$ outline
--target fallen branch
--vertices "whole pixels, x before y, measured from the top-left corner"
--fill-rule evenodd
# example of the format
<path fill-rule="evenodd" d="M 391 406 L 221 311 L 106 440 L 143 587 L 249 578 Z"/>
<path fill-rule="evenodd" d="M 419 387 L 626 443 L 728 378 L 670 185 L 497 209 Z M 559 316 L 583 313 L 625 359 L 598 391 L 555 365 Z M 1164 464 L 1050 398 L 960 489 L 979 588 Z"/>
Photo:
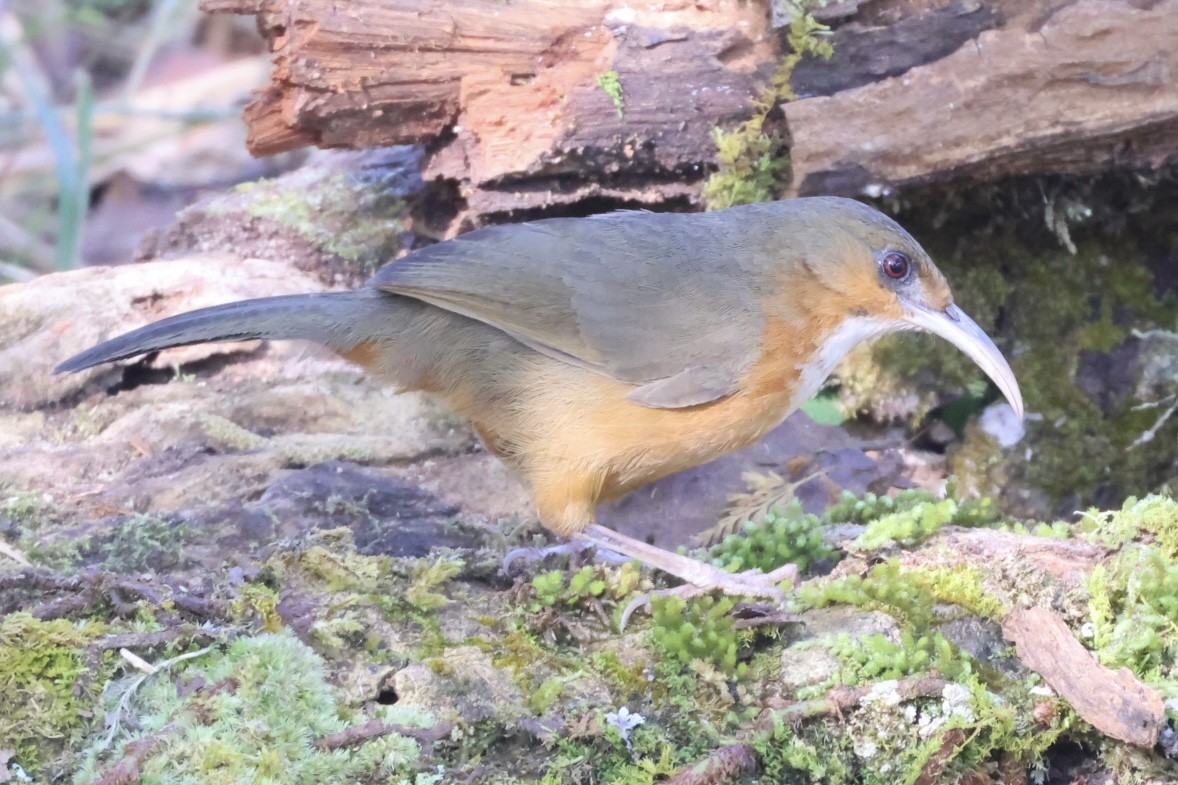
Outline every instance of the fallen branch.
<path fill-rule="evenodd" d="M 387 735 L 396 734 L 410 738 L 424 745 L 431 745 L 449 736 L 453 729 L 453 723 L 441 722 L 429 728 L 423 728 L 387 723 L 375 718 L 362 725 L 354 726 L 341 731 L 320 737 L 313 742 L 313 746 L 320 751 L 329 751 L 354 746 Z"/>
<path fill-rule="evenodd" d="M 1142 747 L 1154 747 L 1165 718 L 1163 699 L 1158 691 L 1144 684 L 1127 667 L 1114 671 L 1104 666 L 1077 640 L 1059 615 L 1047 608 L 1037 607 L 1013 610 L 1003 622 L 1003 635 L 1014 644 L 1019 658 L 1028 668 L 1036 672 L 1093 727 L 1111 737 Z"/>

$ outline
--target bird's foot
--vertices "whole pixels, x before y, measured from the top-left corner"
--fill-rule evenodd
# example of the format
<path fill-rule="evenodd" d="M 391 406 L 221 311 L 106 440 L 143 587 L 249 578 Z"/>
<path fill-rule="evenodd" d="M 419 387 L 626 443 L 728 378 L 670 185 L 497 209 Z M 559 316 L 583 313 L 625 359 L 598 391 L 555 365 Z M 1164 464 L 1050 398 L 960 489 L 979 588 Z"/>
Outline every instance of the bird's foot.
<path fill-rule="evenodd" d="M 785 600 L 786 594 L 779 586 L 784 582 L 796 583 L 799 575 L 797 565 L 788 564 L 766 573 L 754 569 L 737 573 L 730 573 L 708 564 L 697 562 L 688 578 L 690 582 L 678 587 L 645 593 L 636 598 L 625 608 L 620 619 L 620 627 L 624 629 L 633 613 L 639 609 L 650 610 L 652 597 L 675 597 L 687 599 L 718 590 L 727 595 L 734 596 L 763 598 L 778 604 Z"/>
<path fill-rule="evenodd" d="M 540 562 L 551 556 L 573 557 L 597 547 L 597 553 L 593 559 L 611 564 L 620 564 L 630 561 L 630 557 L 615 552 L 598 546 L 593 543 L 577 539 L 561 544 L 544 547 L 524 547 L 512 549 L 506 553 L 501 563 L 502 574 L 510 576 L 511 566 L 517 561 L 528 563 Z"/>

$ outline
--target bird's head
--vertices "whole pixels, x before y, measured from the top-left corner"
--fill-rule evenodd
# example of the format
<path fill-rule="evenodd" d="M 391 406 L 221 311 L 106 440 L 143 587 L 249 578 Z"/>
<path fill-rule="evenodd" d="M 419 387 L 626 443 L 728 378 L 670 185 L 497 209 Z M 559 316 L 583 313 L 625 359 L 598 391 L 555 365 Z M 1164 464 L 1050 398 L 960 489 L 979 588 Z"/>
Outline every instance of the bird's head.
<path fill-rule="evenodd" d="M 794 307 L 806 310 L 811 321 L 824 325 L 825 343 L 820 352 L 829 355 L 826 364 L 838 361 L 849 349 L 863 340 L 896 330 L 921 329 L 942 337 L 964 352 L 993 380 L 1021 420 L 1023 413 L 1022 397 L 1015 375 L 1000 351 L 982 329 L 955 304 L 948 283 L 919 243 L 893 220 L 870 207 L 850 199 L 816 197 L 808 207 L 803 231 L 811 237 L 801 261 L 809 273 L 807 286 L 793 296 Z"/>

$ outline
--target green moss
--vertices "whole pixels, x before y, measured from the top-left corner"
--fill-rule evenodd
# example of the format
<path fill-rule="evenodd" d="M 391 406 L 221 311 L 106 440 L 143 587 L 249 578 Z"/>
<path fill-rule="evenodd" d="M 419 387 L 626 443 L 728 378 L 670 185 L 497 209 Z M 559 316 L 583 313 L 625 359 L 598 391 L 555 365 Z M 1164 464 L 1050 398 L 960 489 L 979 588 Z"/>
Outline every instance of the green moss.
<path fill-rule="evenodd" d="M 1170 696 L 1178 696 L 1178 592 L 1178 565 L 1157 548 L 1130 545 L 1110 562 L 1095 569 L 1088 580 L 1092 626 L 1092 644 L 1101 660 L 1111 667 L 1127 666 L 1143 679 L 1160 687 Z"/>
<path fill-rule="evenodd" d="M 798 588 L 796 598 L 801 608 L 820 608 L 835 605 L 849 605 L 867 610 L 879 610 L 895 617 L 908 628 L 918 631 L 925 631 L 939 619 L 934 607 L 939 603 L 956 605 L 980 617 L 995 620 L 1001 619 L 1007 609 L 1002 602 L 985 590 L 980 572 L 971 566 L 902 568 L 897 561 L 891 560 L 874 566 L 865 576 L 852 575 L 809 583 Z"/>
<path fill-rule="evenodd" d="M 415 764 L 420 756 L 416 742 L 395 734 L 328 752 L 315 747 L 315 739 L 349 728 L 348 712 L 336 699 L 319 656 L 289 633 L 239 639 L 224 650 L 193 661 L 184 671 L 182 679 L 151 678 L 138 693 L 135 704 L 142 733 L 160 733 L 161 740 L 141 764 L 139 782 L 144 784 L 193 785 L 227 782 L 286 783 L 352 783 L 359 779 L 386 778 Z M 96 749 L 74 780 L 78 785 L 95 780 L 105 764 Z M 135 736 L 124 730 L 116 736 L 114 749 L 118 750 Z M 204 684 L 202 690 L 184 690 L 190 684 Z"/>
<path fill-rule="evenodd" d="M 279 593 L 273 588 L 256 583 L 244 583 L 237 591 L 231 604 L 232 617 L 239 622 L 255 625 L 269 632 L 277 632 L 285 626 L 278 609 L 280 598 Z"/>
<path fill-rule="evenodd" d="M 0 749 L 15 750 L 15 761 L 35 774 L 51 761 L 60 763 L 64 754 L 79 741 L 82 733 L 95 722 L 93 710 L 98 701 L 104 683 L 112 672 L 109 657 L 101 658 L 98 672 L 92 671 L 86 657 L 86 648 L 106 632 L 106 626 L 98 622 L 40 621 L 25 612 L 10 613 L 0 621 L 0 692 Z"/>
<path fill-rule="evenodd" d="M 929 595 L 935 602 L 955 605 L 980 618 L 998 622 L 1004 618 L 1010 608 L 985 589 L 981 570 L 969 565 L 940 567 L 922 567 L 909 571 L 912 577 Z"/>
<path fill-rule="evenodd" d="M 960 680 L 967 678 L 972 672 L 971 657 L 959 650 L 940 633 L 932 632 L 921 635 L 910 629 L 902 631 L 900 641 L 896 642 L 881 633 L 853 639 L 845 635 L 836 637 L 830 650 L 848 666 L 838 677 L 840 683 L 850 685 L 903 678 L 908 676 L 923 675 L 935 670 L 947 679 Z"/>
<path fill-rule="evenodd" d="M 1148 182 L 1125 173 L 1085 179 L 1026 178 L 949 193 L 907 192 L 887 206 L 923 244 L 951 282 L 957 302 L 994 338 L 1013 366 L 1030 413 L 1027 438 L 1017 450 L 1003 450 L 973 434 L 950 452 L 951 469 L 983 494 L 1030 487 L 1032 495 L 1011 493 L 1006 502 L 1019 504 L 1026 513 L 1041 515 L 1080 508 L 1109 493 L 1146 493 L 1173 477 L 1172 452 L 1178 433 L 1178 418 L 1173 418 L 1148 442 L 1129 450 L 1129 445 L 1157 422 L 1159 410 L 1136 408 L 1160 392 L 1100 382 L 1103 394 L 1094 398 L 1077 374 L 1097 355 L 1114 349 L 1113 370 L 1096 370 L 1106 379 L 1138 371 L 1115 367 L 1133 352 L 1116 352 L 1137 330 L 1170 329 L 1178 322 L 1178 296 L 1152 259 L 1163 258 L 1178 215 L 1171 206 L 1178 188 L 1178 171 L 1169 167 Z M 846 404 L 852 412 L 868 411 L 882 418 L 920 416 L 944 401 L 971 394 L 970 388 L 981 381 L 989 390 L 978 403 L 998 398 L 978 368 L 963 354 L 940 339 L 925 335 L 899 335 L 886 338 L 857 355 L 857 364 L 837 371 Z M 1044 212 L 1054 192 L 1068 191 L 1094 215 L 1070 229 L 1073 254 L 1045 229 Z"/>
<path fill-rule="evenodd" d="M 145 514 L 140 514 L 129 517 L 117 526 L 110 537 L 98 547 L 104 566 L 112 571 L 132 573 L 146 571 L 160 571 L 185 567 L 191 563 L 185 552 L 196 534 L 192 528 L 182 521 L 171 521 Z"/>
<path fill-rule="evenodd" d="M 847 785 L 860 782 L 857 773 L 863 767 L 856 759 L 851 745 L 846 735 L 838 732 L 825 722 L 802 728 L 779 721 L 773 731 L 756 739 L 753 745 L 761 764 L 762 781 L 792 785 L 807 785 L 811 783 L 826 785 Z"/>
<path fill-rule="evenodd" d="M 236 194 L 249 196 L 247 200 L 226 200 L 227 205 L 239 206 L 251 217 L 272 222 L 345 261 L 362 263 L 373 268 L 389 260 L 396 249 L 389 243 L 399 243 L 404 202 L 398 195 L 375 187 L 344 171 L 309 168 L 286 176 L 278 180 L 246 184 L 236 189 Z"/>
<path fill-rule="evenodd" d="M 606 612 L 614 612 L 624 608 L 631 596 L 642 587 L 644 581 L 639 564 L 632 561 L 615 567 L 602 564 L 587 565 L 571 575 L 563 570 L 554 570 L 536 575 L 531 582 L 532 597 L 527 604 L 528 612 L 534 614 L 545 609 L 553 609 L 572 616 L 579 616 L 589 609 L 598 608 Z"/>
<path fill-rule="evenodd" d="M 202 429 L 209 437 L 218 441 L 226 447 L 233 450 L 244 451 L 263 449 L 271 445 L 272 440 L 264 436 L 254 433 L 224 417 L 215 414 L 203 413 L 199 418 Z"/>
<path fill-rule="evenodd" d="M 860 550 L 876 550 L 893 542 L 906 547 L 917 545 L 930 537 L 946 525 L 965 526 L 986 525 L 996 518 L 996 509 L 991 499 L 986 497 L 973 503 L 960 504 L 952 499 L 920 502 L 907 509 L 895 512 L 872 521 L 852 546 Z"/>
<path fill-rule="evenodd" d="M 553 754 L 545 767 L 545 775 L 538 782 L 542 785 L 567 785 L 590 782 L 606 785 L 651 785 L 664 780 L 678 769 L 685 761 L 682 750 L 667 742 L 655 728 L 643 724 L 632 731 L 627 743 L 615 728 L 607 726 L 596 737 L 579 739 L 559 738 L 553 744 Z"/>
<path fill-rule="evenodd" d="M 49 512 L 49 501 L 43 493 L 4 487 L 0 487 L 0 517 L 6 517 L 23 526 L 35 527 L 40 519 Z"/>
<path fill-rule="evenodd" d="M 917 629 L 926 629 L 933 619 L 933 598 L 926 593 L 924 583 L 918 580 L 912 571 L 902 569 L 897 561 L 892 560 L 876 565 L 864 576 L 853 575 L 805 584 L 798 588 L 796 596 L 801 608 L 820 608 L 838 604 L 886 612 Z"/>
<path fill-rule="evenodd" d="M 784 140 L 780 135 L 764 130 L 768 115 L 779 102 L 797 98 L 789 83 L 794 69 L 806 55 L 828 59 L 833 53 L 833 48 L 825 36 L 830 30 L 815 19 L 810 12 L 825 5 L 825 0 L 793 0 L 785 10 L 790 20 L 787 37 L 791 52 L 784 57 L 770 83 L 754 101 L 752 116 L 734 130 L 715 129 L 713 135 L 717 148 L 718 170 L 710 176 L 704 187 L 704 197 L 709 209 L 716 210 L 736 205 L 766 201 L 775 198 L 789 170 L 789 162 Z"/>
<path fill-rule="evenodd" d="M 611 100 L 614 105 L 619 120 L 624 119 L 624 97 L 623 90 L 618 72 L 612 70 L 599 75 L 597 79 L 598 86 L 604 91 Z"/>
<path fill-rule="evenodd" d="M 836 563 L 841 557 L 841 551 L 827 543 L 823 536 L 823 522 L 816 516 L 804 513 L 796 500 L 786 505 L 774 507 L 757 519 L 746 522 L 740 532 L 729 535 L 710 550 L 709 555 L 713 564 L 731 572 L 738 572 L 753 569 L 769 572 L 784 565 L 794 563 L 804 575 L 815 565 Z"/>
<path fill-rule="evenodd" d="M 589 655 L 588 662 L 593 671 L 604 679 L 610 687 L 613 694 L 625 699 L 644 693 L 650 686 L 647 670 L 649 663 L 644 660 L 629 664 L 623 663 L 616 653 L 609 651 L 598 651 Z"/>
<path fill-rule="evenodd" d="M 412 568 L 412 582 L 405 594 L 405 599 L 411 606 L 420 611 L 428 611 L 436 609 L 451 602 L 450 598 L 438 592 L 447 582 L 461 574 L 466 566 L 465 560 L 444 556 L 423 559 Z"/>
<path fill-rule="evenodd" d="M 1178 502 L 1166 495 L 1154 494 L 1141 499 L 1132 496 L 1126 500 L 1120 510 L 1113 511 L 1087 510 L 1075 529 L 1089 539 L 1112 548 L 1118 548 L 1132 541 L 1143 541 L 1155 543 L 1166 557 L 1172 561 L 1178 560 Z"/>

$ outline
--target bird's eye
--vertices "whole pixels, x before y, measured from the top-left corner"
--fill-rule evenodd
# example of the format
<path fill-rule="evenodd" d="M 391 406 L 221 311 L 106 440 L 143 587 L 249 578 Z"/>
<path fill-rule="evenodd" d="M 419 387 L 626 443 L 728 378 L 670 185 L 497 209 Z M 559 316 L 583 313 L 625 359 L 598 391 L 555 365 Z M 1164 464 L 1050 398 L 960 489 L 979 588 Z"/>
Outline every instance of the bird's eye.
<path fill-rule="evenodd" d="M 909 275 L 911 268 L 911 262 L 908 256 L 902 252 L 894 251 L 886 254 L 882 260 L 882 268 L 885 274 L 888 277 L 894 280 L 901 280 L 905 278 Z"/>

